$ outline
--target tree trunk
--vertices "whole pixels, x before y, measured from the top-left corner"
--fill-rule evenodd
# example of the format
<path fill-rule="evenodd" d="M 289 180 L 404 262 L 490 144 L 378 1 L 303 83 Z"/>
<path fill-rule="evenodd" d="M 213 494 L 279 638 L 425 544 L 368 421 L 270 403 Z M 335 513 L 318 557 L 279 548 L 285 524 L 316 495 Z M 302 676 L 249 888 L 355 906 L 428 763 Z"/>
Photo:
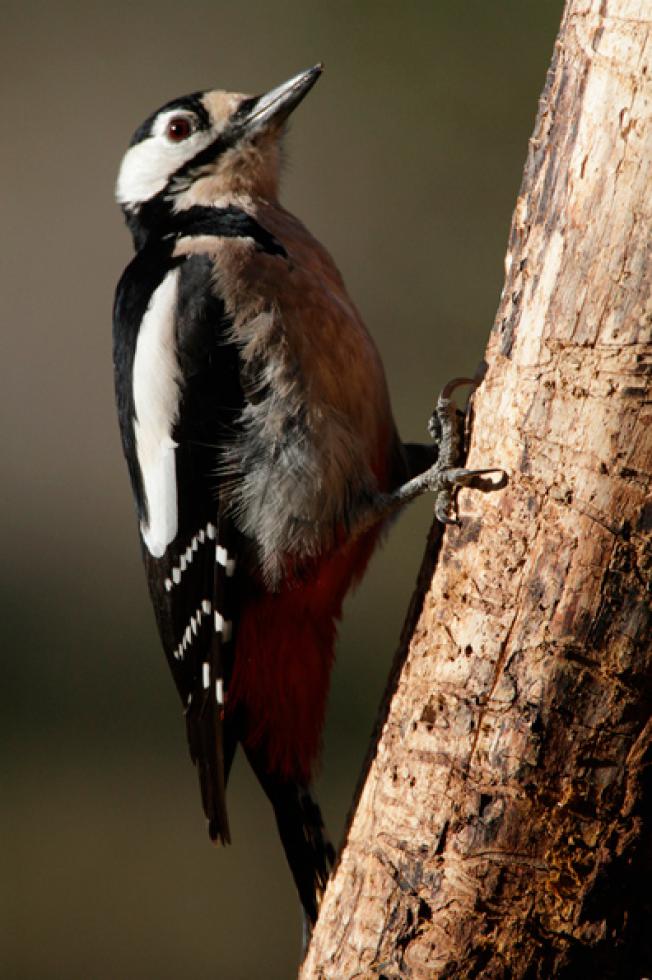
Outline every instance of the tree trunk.
<path fill-rule="evenodd" d="M 651 473 L 652 465 L 650 241 L 652 134 L 652 3 L 648 0 L 568 0 L 540 107 L 511 230 L 503 295 L 486 356 L 486 375 L 475 399 L 469 467 L 503 466 L 510 476 L 507 489 L 487 495 L 468 490 L 460 493 L 461 528 L 448 528 L 439 547 L 433 534 L 412 616 L 341 859 L 328 889 L 301 976 L 307 978 L 640 978 L 652 972 L 652 810 Z"/>

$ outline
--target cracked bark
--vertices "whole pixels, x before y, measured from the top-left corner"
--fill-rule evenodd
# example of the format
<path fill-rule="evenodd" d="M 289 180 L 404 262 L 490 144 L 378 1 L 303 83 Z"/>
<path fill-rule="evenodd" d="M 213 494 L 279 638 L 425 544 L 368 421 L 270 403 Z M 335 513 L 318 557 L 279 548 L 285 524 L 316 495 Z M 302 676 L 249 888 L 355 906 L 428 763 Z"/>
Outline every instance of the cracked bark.
<path fill-rule="evenodd" d="M 363 977 L 465 978 L 642 977 L 652 972 L 652 657 L 650 592 L 652 577 L 651 281 L 652 9 L 649 0 L 568 0 L 542 98 L 510 234 L 504 291 L 487 351 L 485 380 L 477 394 L 469 467 L 503 465 L 511 477 L 507 489 L 490 495 L 460 492 L 461 528 L 448 528 L 440 544 L 433 532 L 372 752 L 338 868 L 329 885 L 301 976 L 303 980 Z"/>

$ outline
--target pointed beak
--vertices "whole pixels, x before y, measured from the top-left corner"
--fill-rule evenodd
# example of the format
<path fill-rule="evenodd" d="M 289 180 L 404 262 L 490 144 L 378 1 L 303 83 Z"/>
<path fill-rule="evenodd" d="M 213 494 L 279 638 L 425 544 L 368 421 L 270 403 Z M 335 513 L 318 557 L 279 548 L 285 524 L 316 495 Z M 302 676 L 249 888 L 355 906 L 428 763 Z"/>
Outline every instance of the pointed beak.
<path fill-rule="evenodd" d="M 267 93 L 258 97 L 253 103 L 244 117 L 238 121 L 247 136 L 260 132 L 271 124 L 282 125 L 307 94 L 319 78 L 323 70 L 323 64 L 319 63 L 295 76 Z"/>

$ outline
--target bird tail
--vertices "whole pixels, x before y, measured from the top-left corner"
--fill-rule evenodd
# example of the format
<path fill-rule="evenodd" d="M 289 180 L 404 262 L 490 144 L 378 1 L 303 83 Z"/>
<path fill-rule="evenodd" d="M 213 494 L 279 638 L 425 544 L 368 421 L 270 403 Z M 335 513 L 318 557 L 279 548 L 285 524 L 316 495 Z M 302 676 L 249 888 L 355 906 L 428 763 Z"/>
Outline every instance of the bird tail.
<path fill-rule="evenodd" d="M 320 809 L 307 786 L 270 771 L 265 755 L 244 747 L 249 761 L 256 776 L 272 805 L 275 814 L 278 830 L 306 918 L 310 927 L 314 926 L 335 857 L 335 851 L 326 833 Z"/>
<path fill-rule="evenodd" d="M 225 793 L 228 775 L 235 750 L 236 740 L 221 716 L 218 708 L 210 697 L 197 698 L 186 709 L 187 734 L 191 757 L 198 770 L 203 808 L 208 821 L 208 829 L 211 840 L 225 844 L 231 843 Z"/>

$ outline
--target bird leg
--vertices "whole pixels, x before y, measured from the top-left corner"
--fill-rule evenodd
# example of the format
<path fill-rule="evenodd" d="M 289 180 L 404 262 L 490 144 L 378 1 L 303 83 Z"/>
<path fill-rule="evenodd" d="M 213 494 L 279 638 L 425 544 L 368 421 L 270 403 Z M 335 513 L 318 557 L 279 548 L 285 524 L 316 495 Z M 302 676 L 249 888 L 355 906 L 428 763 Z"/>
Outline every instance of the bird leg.
<path fill-rule="evenodd" d="M 457 388 L 469 385 L 477 387 L 478 383 L 475 379 L 458 378 L 449 382 L 442 390 L 428 424 L 428 432 L 439 448 L 437 462 L 427 471 L 415 477 L 425 481 L 425 489 L 436 493 L 434 512 L 439 523 L 459 523 L 456 508 L 456 487 L 466 486 L 486 493 L 504 487 L 507 481 L 505 472 L 499 468 L 472 470 L 461 468 L 465 453 L 465 415 L 458 410 L 453 395 Z"/>
<path fill-rule="evenodd" d="M 435 493 L 434 513 L 438 521 L 445 524 L 459 524 L 455 503 L 456 490 L 460 487 L 470 487 L 486 492 L 502 488 L 507 482 L 506 474 L 499 468 L 470 470 L 460 466 L 464 452 L 464 416 L 458 409 L 453 397 L 455 389 L 464 385 L 477 385 L 472 379 L 458 378 L 448 383 L 441 392 L 427 428 L 436 445 L 431 447 L 409 444 L 405 446 L 409 470 L 414 475 L 394 491 L 376 496 L 362 512 L 352 531 L 354 537 L 368 529 L 373 525 L 390 517 L 403 506 L 425 492 Z"/>

